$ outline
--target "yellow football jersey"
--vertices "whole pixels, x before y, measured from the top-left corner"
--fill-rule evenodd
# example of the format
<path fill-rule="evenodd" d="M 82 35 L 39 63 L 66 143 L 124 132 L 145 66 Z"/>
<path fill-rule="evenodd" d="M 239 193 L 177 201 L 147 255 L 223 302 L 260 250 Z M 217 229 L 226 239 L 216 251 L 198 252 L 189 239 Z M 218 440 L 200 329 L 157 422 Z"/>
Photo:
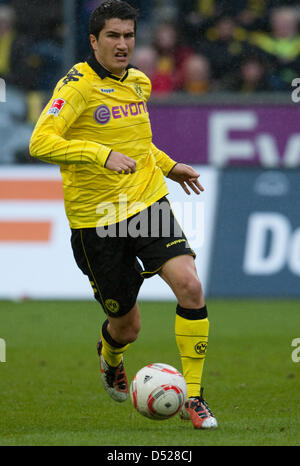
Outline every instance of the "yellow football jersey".
<path fill-rule="evenodd" d="M 110 74 L 91 55 L 87 62 L 76 64 L 66 76 L 59 81 L 49 102 L 43 111 L 35 127 L 30 143 L 30 154 L 44 161 L 60 165 L 63 182 L 65 209 L 71 228 L 80 228 L 102 226 L 122 221 L 154 203 L 168 192 L 164 178 L 177 163 L 153 145 L 147 104 L 151 91 L 151 83 L 144 73 L 130 66 L 122 78 Z M 123 153 L 136 161 L 136 172 L 128 175 L 115 172 L 104 167 L 111 150 Z"/>

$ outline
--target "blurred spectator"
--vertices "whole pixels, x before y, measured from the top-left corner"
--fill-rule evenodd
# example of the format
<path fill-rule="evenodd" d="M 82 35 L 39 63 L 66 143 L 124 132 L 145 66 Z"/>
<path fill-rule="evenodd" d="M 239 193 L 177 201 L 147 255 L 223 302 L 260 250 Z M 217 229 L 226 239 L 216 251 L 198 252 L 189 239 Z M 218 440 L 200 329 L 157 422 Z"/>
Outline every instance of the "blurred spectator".
<path fill-rule="evenodd" d="M 7 85 L 15 85 L 26 90 L 27 86 L 26 83 L 31 82 L 32 78 L 27 61 L 28 57 L 29 44 L 31 43 L 28 38 L 19 33 L 16 26 L 16 15 L 14 9 L 8 5 L 0 6 L 0 74 L 6 81 Z"/>
<path fill-rule="evenodd" d="M 14 10 L 10 6 L 6 5 L 0 5 L 0 76 L 6 80 L 6 82 L 9 82 L 12 74 L 11 63 L 11 55 L 12 49 L 16 34 L 14 26 Z"/>
<path fill-rule="evenodd" d="M 212 75 L 213 79 L 220 80 L 228 78 L 228 75 L 234 74 L 238 68 L 240 61 L 247 52 L 248 45 L 246 41 L 247 35 L 245 31 L 237 25 L 234 19 L 228 16 L 221 15 L 216 21 L 214 27 L 209 28 L 206 33 L 205 39 L 197 48 L 197 52 L 206 56 L 210 61 L 212 65 Z"/>
<path fill-rule="evenodd" d="M 172 22 L 176 22 L 176 19 L 178 15 L 178 0 L 152 0 L 152 4 L 154 4 L 154 19 L 160 18 L 158 19 L 161 21 Z"/>
<path fill-rule="evenodd" d="M 269 15 L 272 11 L 272 10 L 285 7 L 291 7 L 294 9 L 298 7 L 299 9 L 299 0 L 267 0 L 265 1 L 267 10 L 266 14 Z"/>
<path fill-rule="evenodd" d="M 192 49 L 180 41 L 175 26 L 171 23 L 164 23 L 166 22 L 160 24 L 155 32 L 153 46 L 157 54 L 157 64 L 156 69 L 152 75 L 152 88 L 154 93 L 166 94 L 182 87 L 184 61 L 193 53 Z"/>
<path fill-rule="evenodd" d="M 194 54 L 187 58 L 184 64 L 183 83 L 183 88 L 182 90 L 190 94 L 201 94 L 209 92 L 211 90 L 212 86 L 210 70 L 210 64 L 208 60 L 203 56 Z"/>
<path fill-rule="evenodd" d="M 183 33 L 188 39 L 191 45 L 197 45 L 203 39 L 208 28 L 212 27 L 216 19 L 221 16 L 226 16 L 235 19 L 239 25 L 247 29 L 257 27 L 259 21 L 266 15 L 268 0 L 263 1 L 259 0 L 240 0 L 236 1 L 228 0 L 177 0 L 179 7 L 179 19 L 182 23 L 183 29 Z"/>
<path fill-rule="evenodd" d="M 178 0 L 178 22 L 181 28 L 182 34 L 186 39 L 189 44 L 193 47 L 202 39 L 207 28 L 212 25 L 212 22 L 216 14 L 216 9 L 215 0 L 208 0 L 204 1 L 198 0 Z"/>
<path fill-rule="evenodd" d="M 236 11 L 235 18 L 239 25 L 245 29 L 250 31 L 255 30 L 266 29 L 267 25 L 266 18 L 267 18 L 268 6 L 269 0 L 262 1 L 260 0 L 241 0 L 238 2 L 234 2 L 239 4 L 239 9 Z"/>
<path fill-rule="evenodd" d="M 280 8 L 272 11 L 270 18 L 270 27 L 271 31 L 269 34 L 262 32 L 253 33 L 251 42 L 260 50 L 264 53 L 266 61 L 272 65 L 273 73 L 272 72 L 273 90 L 286 90 L 290 88 L 290 84 L 294 77 L 298 77 L 300 73 L 300 35 L 298 31 L 298 20 L 296 10 L 292 8 Z"/>
<path fill-rule="evenodd" d="M 240 25 L 244 28 L 248 30 L 261 30 L 266 32 L 270 32 L 269 25 L 269 19 L 271 11 L 275 8 L 291 6 L 295 7 L 299 5 L 299 0 L 263 0 L 265 1 L 257 0 L 240 0 L 235 2 L 231 2 L 237 7 L 234 14 L 235 18 Z"/>
<path fill-rule="evenodd" d="M 140 69 L 143 72 L 152 80 L 152 79 L 157 67 L 157 52 L 153 47 L 149 46 L 143 46 L 141 47 L 137 47 L 134 54 L 133 61 L 133 65 Z"/>
<path fill-rule="evenodd" d="M 32 90 L 47 91 L 54 88 L 57 82 L 63 74 L 62 67 L 63 69 L 63 55 L 61 46 L 50 38 L 46 39 L 46 38 L 31 45 L 28 57 L 28 63 L 31 72 L 34 76 L 30 84 L 28 85 L 28 89 Z"/>
<path fill-rule="evenodd" d="M 240 82 L 236 90 L 244 92 L 256 92 L 270 90 L 267 77 L 267 72 L 261 60 L 254 58 L 250 58 L 243 61 L 240 68 Z"/>
<path fill-rule="evenodd" d="M 50 38 L 54 40 L 60 40 L 63 17 L 62 9 L 63 7 L 63 1 L 59 0 L 51 0 L 51 2 L 44 2 L 40 0 L 12 0 L 10 2 L 14 9 L 16 14 L 16 24 L 18 32 L 28 36 L 33 41 L 46 39 Z"/>
<path fill-rule="evenodd" d="M 26 90 L 32 90 L 47 91 L 52 89 L 62 74 L 63 59 L 62 46 L 62 18 L 61 3 L 57 0 L 48 3 L 45 11 L 45 4 L 37 0 L 11 0 L 15 10 L 16 24 L 16 43 L 12 52 L 12 63 L 15 70 L 14 75 L 15 83 Z"/>
<path fill-rule="evenodd" d="M 76 55 L 75 62 L 81 62 L 86 60 L 90 52 L 89 33 L 89 20 L 92 13 L 104 0 L 74 0 L 75 4 L 76 24 L 72 28 L 72 32 L 75 37 L 75 51 Z M 70 26 L 69 29 L 69 34 L 70 32 Z"/>
<path fill-rule="evenodd" d="M 141 27 L 146 23 L 152 23 L 153 17 L 154 1 L 152 0 L 126 0 L 131 6 L 139 10 L 139 15 L 138 22 Z"/>
<path fill-rule="evenodd" d="M 237 91 L 245 93 L 252 93 L 271 90 L 270 81 L 268 73 L 268 70 L 261 59 L 256 56 L 250 56 L 243 59 L 241 63 L 238 71 L 235 75 L 231 77 L 231 81 L 223 83 L 223 90 Z"/>

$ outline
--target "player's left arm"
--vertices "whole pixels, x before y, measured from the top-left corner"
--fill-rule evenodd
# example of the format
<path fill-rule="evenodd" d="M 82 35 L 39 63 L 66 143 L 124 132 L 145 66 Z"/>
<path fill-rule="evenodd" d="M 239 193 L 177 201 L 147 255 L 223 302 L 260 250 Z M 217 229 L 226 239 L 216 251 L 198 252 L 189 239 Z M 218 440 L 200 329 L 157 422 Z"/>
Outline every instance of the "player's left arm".
<path fill-rule="evenodd" d="M 161 150 L 156 147 L 152 142 L 151 145 L 151 152 L 155 159 L 156 165 L 162 170 L 163 174 L 167 177 L 170 172 L 176 164 L 176 161 L 172 160 L 168 155 Z M 146 104 L 150 98 L 152 86 L 150 79 L 142 73 L 140 73 L 141 84 L 144 97 Z"/>
<path fill-rule="evenodd" d="M 179 183 L 188 196 L 190 193 L 189 189 L 190 187 L 194 193 L 199 194 L 205 190 L 198 180 L 199 175 L 191 166 L 181 163 L 175 161 L 165 153 L 157 148 L 152 142 L 151 144 L 151 151 L 155 159 L 157 165 L 162 171 L 165 176 Z M 147 77 L 147 85 L 144 91 L 146 98 L 146 102 L 149 98 L 151 93 L 151 82 Z"/>
<path fill-rule="evenodd" d="M 177 162 L 171 159 L 167 154 L 160 150 L 152 143 L 151 144 L 151 150 L 153 155 L 155 159 L 156 165 L 162 170 L 163 174 L 167 177 L 170 172 L 175 166 Z"/>
<path fill-rule="evenodd" d="M 195 171 L 191 166 L 181 163 L 176 163 L 168 174 L 168 178 L 172 179 L 173 181 L 178 182 L 186 193 L 186 194 L 190 195 L 189 187 L 194 193 L 199 194 L 204 191 L 203 187 L 200 183 L 198 179 L 200 174 Z"/>
<path fill-rule="evenodd" d="M 185 192 L 189 195 L 190 193 L 189 187 L 197 194 L 201 194 L 200 193 L 205 190 L 198 180 L 200 175 L 190 166 L 182 163 L 178 163 L 175 161 L 162 151 L 160 150 L 152 143 L 152 152 L 154 156 L 156 161 L 156 165 L 160 168 L 165 176 L 180 184 Z"/>

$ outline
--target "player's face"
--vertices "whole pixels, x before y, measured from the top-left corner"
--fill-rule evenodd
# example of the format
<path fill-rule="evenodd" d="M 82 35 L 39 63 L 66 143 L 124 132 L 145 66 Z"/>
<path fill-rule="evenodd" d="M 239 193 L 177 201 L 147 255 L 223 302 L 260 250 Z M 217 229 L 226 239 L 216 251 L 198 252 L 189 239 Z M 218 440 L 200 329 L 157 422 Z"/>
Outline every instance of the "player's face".
<path fill-rule="evenodd" d="M 111 18 L 113 19 L 106 20 L 104 28 L 100 32 L 98 39 L 94 36 L 90 35 L 91 44 L 98 62 L 113 74 L 121 76 L 124 74 L 125 70 L 129 63 L 132 55 L 135 43 L 134 20 L 123 20 L 116 18 Z"/>

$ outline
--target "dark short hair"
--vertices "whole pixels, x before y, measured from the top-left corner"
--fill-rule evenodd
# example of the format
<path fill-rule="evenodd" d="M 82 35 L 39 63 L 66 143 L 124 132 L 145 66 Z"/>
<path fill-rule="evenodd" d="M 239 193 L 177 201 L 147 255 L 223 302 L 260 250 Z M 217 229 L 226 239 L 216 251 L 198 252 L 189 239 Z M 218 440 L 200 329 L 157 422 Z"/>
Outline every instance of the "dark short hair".
<path fill-rule="evenodd" d="M 99 34 L 104 27 L 106 21 L 113 18 L 117 18 L 122 20 L 126 20 L 131 19 L 134 21 L 134 29 L 136 33 L 136 26 L 138 11 L 126 2 L 119 0 L 105 0 L 101 5 L 94 10 L 90 18 L 89 25 L 89 33 L 94 35 L 98 40 Z"/>

